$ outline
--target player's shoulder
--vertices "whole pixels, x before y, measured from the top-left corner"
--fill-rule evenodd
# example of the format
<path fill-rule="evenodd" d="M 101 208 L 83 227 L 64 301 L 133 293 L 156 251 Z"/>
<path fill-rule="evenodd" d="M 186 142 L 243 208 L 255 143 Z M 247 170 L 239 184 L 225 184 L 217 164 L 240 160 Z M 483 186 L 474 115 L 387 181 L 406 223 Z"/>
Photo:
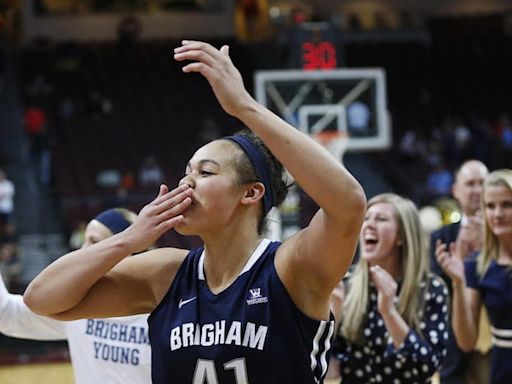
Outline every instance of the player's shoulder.
<path fill-rule="evenodd" d="M 189 250 L 169 247 L 167 248 L 159 248 L 129 257 L 128 259 L 133 262 L 133 267 L 142 275 L 143 273 L 145 280 L 150 284 L 158 303 L 167 291 L 176 274 L 189 252 Z"/>
<path fill-rule="evenodd" d="M 126 258 L 122 263 L 126 268 L 133 269 L 137 269 L 141 273 L 149 272 L 150 273 L 157 271 L 163 268 L 178 268 L 186 257 L 189 251 L 184 249 L 174 248 L 159 248 L 143 252 Z"/>
<path fill-rule="evenodd" d="M 143 258 L 149 262 L 154 263 L 181 263 L 190 251 L 186 249 L 177 248 L 171 247 L 165 247 L 161 248 L 155 248 L 133 256 L 130 258 Z"/>
<path fill-rule="evenodd" d="M 143 259 L 144 266 L 155 273 L 162 273 L 167 275 L 170 273 L 174 274 L 181 265 L 188 254 L 189 250 L 184 249 L 165 247 L 167 248 L 160 248 L 148 251 L 143 254 L 133 256 L 133 258 L 138 258 Z"/>

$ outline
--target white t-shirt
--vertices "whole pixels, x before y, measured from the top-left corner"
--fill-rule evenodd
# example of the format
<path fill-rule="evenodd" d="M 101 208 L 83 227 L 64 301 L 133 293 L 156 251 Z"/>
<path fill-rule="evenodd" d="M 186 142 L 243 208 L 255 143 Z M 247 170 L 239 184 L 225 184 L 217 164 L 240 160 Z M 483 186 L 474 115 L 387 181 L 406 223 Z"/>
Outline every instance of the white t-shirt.
<path fill-rule="evenodd" d="M 65 329 L 75 376 L 75 384 L 97 384 L 101 383 L 146 384 L 151 383 L 151 352 L 147 320 L 148 315 L 138 315 L 134 316 L 100 319 L 88 319 L 65 322 Z"/>
<path fill-rule="evenodd" d="M 69 347 L 75 378 L 75 384 L 146 384 L 151 383 L 151 352 L 147 321 L 148 315 L 141 315 L 103 319 L 88 319 L 65 322 L 52 319 L 35 314 L 24 303 L 21 295 L 14 295 L 8 293 L 2 281 L 0 281 L 0 332 L 8 336 L 20 338 L 39 340 L 68 340 Z"/>

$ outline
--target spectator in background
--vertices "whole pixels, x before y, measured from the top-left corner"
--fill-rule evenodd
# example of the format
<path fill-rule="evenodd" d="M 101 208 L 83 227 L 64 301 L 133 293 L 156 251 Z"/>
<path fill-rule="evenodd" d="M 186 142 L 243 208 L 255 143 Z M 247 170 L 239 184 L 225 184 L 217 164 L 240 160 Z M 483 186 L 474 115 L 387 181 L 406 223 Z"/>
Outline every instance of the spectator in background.
<path fill-rule="evenodd" d="M 452 165 L 461 163 L 465 159 L 472 156 L 473 146 L 473 136 L 471 131 L 469 127 L 460 119 L 456 119 L 453 127 L 452 134 L 453 136 L 450 141 L 453 145 L 448 151 L 450 158 L 450 164 Z"/>
<path fill-rule="evenodd" d="M 112 168 L 110 169 L 104 169 L 99 171 L 96 175 L 96 185 L 101 188 L 117 188 L 121 185 L 122 179 L 121 172 L 117 169 Z"/>
<path fill-rule="evenodd" d="M 24 117 L 24 125 L 25 131 L 29 140 L 30 154 L 33 166 L 37 177 L 42 183 L 48 185 L 50 180 L 50 167 L 51 155 L 49 147 L 49 141 L 47 127 L 47 116 L 45 111 L 38 105 L 32 105 L 25 110 Z"/>
<path fill-rule="evenodd" d="M 74 118 L 76 111 L 76 107 L 74 102 L 71 97 L 66 96 L 61 99 L 59 104 L 58 107 L 58 115 L 62 123 L 63 122 L 68 122 Z"/>
<path fill-rule="evenodd" d="M 492 161 L 492 155 L 498 152 L 495 145 L 493 135 L 491 124 L 489 122 L 486 118 L 482 118 L 479 113 L 475 112 L 471 119 L 470 125 L 472 136 L 472 154 L 464 159 L 465 160 L 471 158 L 477 159 L 485 163 L 493 164 L 496 168 L 496 163 Z"/>
<path fill-rule="evenodd" d="M 248 40 L 252 40 L 256 39 L 261 36 L 261 30 L 260 25 L 261 17 L 264 12 L 261 5 L 259 0 L 239 0 L 237 6 L 240 10 L 241 20 L 241 27 L 242 37 Z"/>
<path fill-rule="evenodd" d="M 340 373 L 343 383 L 366 384 L 375 382 L 388 383 L 428 383 L 440 365 L 446 353 L 445 343 L 448 336 L 446 330 L 448 323 L 448 291 L 439 277 L 429 273 L 424 236 L 417 209 L 412 201 L 393 194 L 380 194 L 370 200 L 360 235 L 360 257 L 354 271 L 347 279 L 346 298 L 343 293 L 332 308 L 336 318 L 340 323 L 332 355 L 341 361 L 332 361 L 328 378 L 334 379 Z"/>
<path fill-rule="evenodd" d="M 431 201 L 441 197 L 445 197 L 450 195 L 451 187 L 453 182 L 453 178 L 451 172 L 446 166 L 443 160 L 440 156 L 436 156 L 433 160 L 433 168 L 428 175 L 426 184 L 427 190 L 427 200 Z"/>
<path fill-rule="evenodd" d="M 25 131 L 29 138 L 39 135 L 45 128 L 47 123 L 47 117 L 45 112 L 40 106 L 36 105 L 31 106 L 27 107 L 24 113 L 24 125 Z"/>
<path fill-rule="evenodd" d="M 142 165 L 138 173 L 138 182 L 141 186 L 145 187 L 149 187 L 161 184 L 165 178 L 164 174 L 157 162 L 156 158 L 153 156 L 147 156 L 144 160 Z"/>
<path fill-rule="evenodd" d="M 439 241 L 436 245 L 436 254 L 437 262 L 452 282 L 453 292 L 452 319 L 453 329 L 457 342 L 461 349 L 468 352 L 474 349 L 479 335 L 480 310 L 484 305 L 489 315 L 493 344 L 490 375 L 485 381 L 492 384 L 510 384 L 512 376 L 512 350 L 511 346 L 512 324 L 512 284 L 511 276 L 512 254 L 512 169 L 502 169 L 490 173 L 485 179 L 482 192 L 482 207 L 484 218 L 484 228 L 482 247 L 476 258 L 466 258 L 466 246 L 462 240 L 458 239 L 453 243 L 449 244 Z M 477 365 L 474 370 L 482 371 L 482 365 Z"/>
<path fill-rule="evenodd" d="M 399 150 L 404 160 L 410 160 L 415 158 L 418 154 L 416 150 L 416 146 L 417 136 L 415 130 L 410 129 L 405 132 L 400 140 L 399 145 Z"/>
<path fill-rule="evenodd" d="M 115 205 L 128 205 L 130 192 L 134 189 L 136 184 L 135 179 L 133 172 L 128 170 L 124 172 L 122 176 L 121 181 L 116 191 Z"/>
<path fill-rule="evenodd" d="M 7 179 L 5 172 L 0 168 L 0 238 L 7 236 L 9 231 L 8 229 L 12 224 L 13 220 L 14 208 L 14 201 L 15 189 L 14 185 L 11 181 Z"/>
<path fill-rule="evenodd" d="M 0 273 L 1 277 L 10 290 L 17 292 L 21 292 L 21 285 L 18 280 L 19 275 L 21 271 L 21 264 L 17 256 L 17 249 L 15 241 L 8 241 L 4 243 L 0 243 Z"/>
<path fill-rule="evenodd" d="M 508 114 L 504 113 L 500 118 L 499 122 L 496 127 L 495 132 L 496 130 L 496 135 L 502 147 L 507 150 L 512 150 L 512 125 Z"/>
<path fill-rule="evenodd" d="M 129 170 L 128 170 L 123 173 L 120 186 L 121 187 L 127 191 L 128 191 L 132 190 L 135 186 L 136 182 L 135 181 L 135 177 L 133 172 Z"/>
<path fill-rule="evenodd" d="M 504 127 L 502 131 L 502 144 L 506 149 L 511 150 L 512 148 L 512 126 L 510 125 L 508 125 Z"/>
<path fill-rule="evenodd" d="M 371 116 L 369 107 L 366 104 L 359 101 L 356 101 L 349 105 L 347 112 L 348 127 L 350 134 L 355 136 L 367 134 L 370 128 L 370 122 Z"/>
<path fill-rule="evenodd" d="M 455 180 L 452 187 L 452 194 L 459 204 L 462 215 L 460 221 L 445 226 L 432 233 L 430 251 L 430 265 L 432 272 L 442 277 L 451 291 L 451 281 L 437 262 L 435 253 L 436 244 L 439 240 L 446 245 L 457 241 L 464 251 L 464 259 L 472 253 L 480 249 L 482 237 L 481 233 L 482 223 L 480 212 L 482 185 L 488 173 L 487 166 L 478 160 L 468 160 L 462 164 L 455 174 Z M 440 372 L 441 384 L 466 384 L 469 379 L 467 373 L 469 356 L 462 352 L 457 345 L 451 327 L 449 327 L 448 353 Z"/>
<path fill-rule="evenodd" d="M 54 89 L 52 84 L 48 82 L 44 75 L 38 72 L 34 77 L 28 87 L 28 93 L 30 97 L 34 98 L 43 97 L 43 98 L 53 93 Z"/>
<path fill-rule="evenodd" d="M 85 235 L 87 223 L 83 220 L 78 223 L 78 224 L 74 230 L 73 230 L 69 239 L 69 245 L 71 249 L 78 249 L 85 243 L 86 235 L 86 233 Z"/>
<path fill-rule="evenodd" d="M 136 16 L 132 15 L 129 15 L 122 18 L 118 26 L 117 32 L 118 34 L 118 45 L 121 50 L 127 50 L 131 49 L 136 42 L 140 36 L 142 32 L 142 25 L 140 20 Z"/>
<path fill-rule="evenodd" d="M 481 245 L 481 228 L 482 222 L 480 214 L 480 203 L 482 189 L 482 185 L 488 173 L 487 167 L 481 162 L 477 160 L 468 160 L 461 165 L 455 173 L 455 179 L 451 189 L 453 197 L 457 200 L 461 210 L 461 220 L 443 227 L 432 234 L 430 260 L 431 266 L 431 270 L 443 278 L 449 284 L 448 278 L 437 263 L 435 255 L 435 243 L 439 239 L 448 244 L 458 239 L 465 242 L 467 250 L 466 257 L 471 253 L 479 250 Z"/>
<path fill-rule="evenodd" d="M 405 132 L 400 140 L 399 145 L 399 150 L 403 161 L 417 160 L 428 161 L 431 154 L 428 148 L 428 145 L 423 135 L 416 129 L 410 129 Z"/>
<path fill-rule="evenodd" d="M 106 96 L 97 91 L 93 91 L 89 94 L 86 106 L 86 112 L 91 119 L 97 121 L 111 114 L 113 109 L 113 105 L 111 100 Z"/>

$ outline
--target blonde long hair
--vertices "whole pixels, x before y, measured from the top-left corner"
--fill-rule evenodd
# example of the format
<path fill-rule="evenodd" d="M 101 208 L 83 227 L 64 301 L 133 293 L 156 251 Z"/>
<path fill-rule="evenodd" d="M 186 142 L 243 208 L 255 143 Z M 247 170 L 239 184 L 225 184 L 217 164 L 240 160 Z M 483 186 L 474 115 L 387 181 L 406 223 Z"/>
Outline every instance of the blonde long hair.
<path fill-rule="evenodd" d="M 488 224 L 487 218 L 485 217 L 482 249 L 477 258 L 477 271 L 480 277 L 483 278 L 492 260 L 497 261 L 499 256 L 499 241 L 492 231 Z M 485 191 L 488 187 L 497 186 L 504 186 L 512 191 L 512 169 L 501 169 L 492 172 L 487 176 L 484 182 L 482 196 L 482 211 L 485 216 Z"/>
<path fill-rule="evenodd" d="M 398 297 L 397 308 L 399 312 L 410 327 L 418 331 L 424 303 L 424 290 L 428 284 L 420 285 L 420 282 L 426 282 L 428 273 L 426 246 L 417 209 L 414 203 L 410 200 L 394 194 L 387 193 L 375 196 L 368 203 L 368 208 L 378 203 L 389 203 L 394 207 L 395 215 L 399 228 L 399 235 L 402 242 L 400 251 L 403 279 L 402 286 Z M 360 256 L 353 274 L 349 279 L 347 296 L 343 306 L 341 333 L 346 339 L 354 343 L 360 344 L 364 343 L 363 329 L 365 324 L 369 307 L 369 290 L 370 282 L 368 262 Z"/>

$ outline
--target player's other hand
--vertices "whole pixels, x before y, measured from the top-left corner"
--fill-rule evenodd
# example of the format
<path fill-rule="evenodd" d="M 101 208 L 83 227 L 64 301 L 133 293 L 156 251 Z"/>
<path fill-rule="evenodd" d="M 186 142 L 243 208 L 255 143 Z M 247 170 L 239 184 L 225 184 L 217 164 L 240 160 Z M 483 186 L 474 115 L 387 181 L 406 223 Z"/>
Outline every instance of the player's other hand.
<path fill-rule="evenodd" d="M 255 101 L 246 90 L 243 83 L 242 76 L 231 60 L 229 53 L 229 47 L 225 44 L 220 50 L 205 42 L 184 40 L 181 46 L 174 49 L 174 59 L 178 61 L 193 61 L 185 65 L 182 69 L 184 73 L 196 72 L 200 73 L 207 79 L 223 109 L 229 114 L 235 116 L 243 109 Z"/>

